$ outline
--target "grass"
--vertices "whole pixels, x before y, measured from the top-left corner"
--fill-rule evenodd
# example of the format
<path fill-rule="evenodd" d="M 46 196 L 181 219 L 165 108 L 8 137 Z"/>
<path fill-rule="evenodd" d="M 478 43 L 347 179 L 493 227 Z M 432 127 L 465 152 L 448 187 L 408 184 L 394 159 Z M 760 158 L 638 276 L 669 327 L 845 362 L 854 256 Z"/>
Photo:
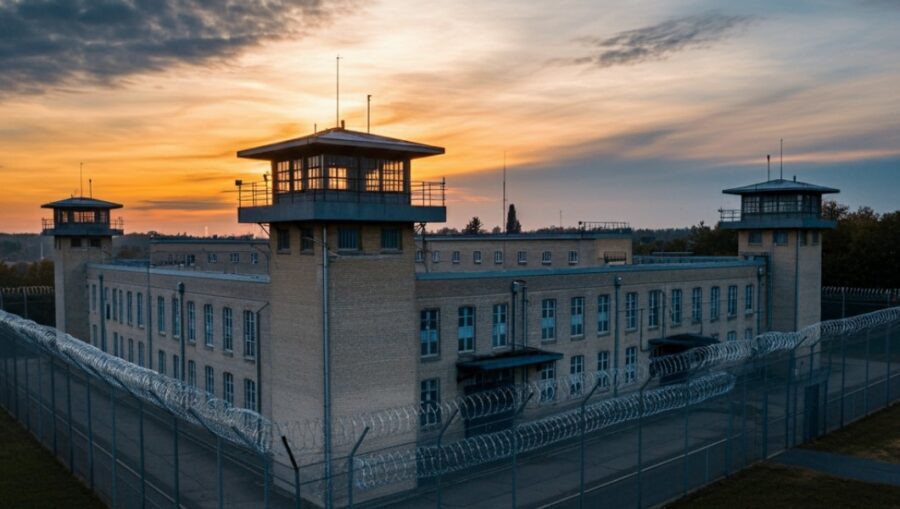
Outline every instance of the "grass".
<path fill-rule="evenodd" d="M 22 427 L 4 411 L 0 409 L 0 506 L 14 508 L 42 509 L 73 508 L 102 508 L 106 507 L 95 496 L 45 449 Z"/>
<path fill-rule="evenodd" d="M 900 487 L 867 483 L 833 477 L 802 469 L 764 463 L 749 468 L 665 506 L 674 509 L 755 509 L 763 507 L 770 509 L 786 508 L 807 509 L 854 507 L 864 507 L 868 509 L 895 508 L 900 507 Z"/>
<path fill-rule="evenodd" d="M 802 446 L 806 448 L 867 458 L 896 464 L 900 464 L 900 403 L 882 410 L 843 428 Z"/>

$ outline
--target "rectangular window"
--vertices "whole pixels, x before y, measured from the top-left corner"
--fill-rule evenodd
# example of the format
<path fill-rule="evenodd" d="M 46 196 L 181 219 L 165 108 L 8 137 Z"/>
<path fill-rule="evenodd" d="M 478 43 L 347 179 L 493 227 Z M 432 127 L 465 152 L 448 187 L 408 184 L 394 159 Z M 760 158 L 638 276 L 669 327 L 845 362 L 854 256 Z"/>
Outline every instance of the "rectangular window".
<path fill-rule="evenodd" d="M 399 228 L 383 228 L 381 232 L 381 248 L 385 250 L 401 250 L 401 232 Z"/>
<path fill-rule="evenodd" d="M 713 321 L 718 320 L 720 311 L 720 288 L 717 286 L 715 286 L 710 289 L 710 320 Z"/>
<path fill-rule="evenodd" d="M 482 252 L 478 250 L 474 251 L 473 252 L 473 263 L 476 264 L 481 264 L 482 262 Z"/>
<path fill-rule="evenodd" d="M 540 371 L 540 383 L 541 389 L 540 402 L 546 402 L 552 401 L 555 399 L 556 385 L 555 362 L 549 362 L 542 365 Z"/>
<path fill-rule="evenodd" d="M 597 331 L 598 335 L 610 333 L 610 297 L 608 294 L 598 295 L 597 304 L 598 304 L 597 323 Z"/>
<path fill-rule="evenodd" d="M 557 303 L 556 299 L 542 299 L 541 318 L 541 337 L 542 341 L 554 340 L 556 337 L 556 311 Z"/>
<path fill-rule="evenodd" d="M 460 251 L 456 250 L 452 252 L 451 259 L 453 264 L 459 264 L 461 261 L 461 255 Z"/>
<path fill-rule="evenodd" d="M 578 395 L 582 392 L 584 381 L 584 355 L 575 355 L 570 358 L 570 376 L 569 383 L 570 395 Z"/>
<path fill-rule="evenodd" d="M 119 323 L 125 323 L 125 317 L 124 308 L 125 302 L 123 289 L 118 291 L 119 299 L 119 310 L 118 319 Z"/>
<path fill-rule="evenodd" d="M 232 309 L 228 307 L 224 307 L 222 311 L 223 333 L 223 350 L 230 353 L 233 349 L 233 314 Z"/>
<path fill-rule="evenodd" d="M 736 331 L 729 331 L 727 334 L 727 341 L 736 341 L 737 337 L 737 335 Z"/>
<path fill-rule="evenodd" d="M 207 365 L 205 368 L 205 390 L 209 395 L 215 395 L 215 381 L 214 368 Z"/>
<path fill-rule="evenodd" d="M 290 233 L 289 229 L 285 228 L 276 228 L 276 246 L 277 250 L 282 252 L 290 250 Z"/>
<path fill-rule="evenodd" d="M 196 341 L 196 320 L 195 303 L 192 301 L 188 301 L 186 304 L 187 322 L 187 340 L 192 343 Z"/>
<path fill-rule="evenodd" d="M 165 334 L 166 330 L 166 322 L 165 313 L 166 309 L 164 297 L 161 296 L 157 298 L 157 323 L 157 329 L 159 334 Z"/>
<path fill-rule="evenodd" d="M 144 324 L 143 311 L 143 295 L 140 291 L 136 295 L 136 323 L 139 328 L 143 328 Z"/>
<path fill-rule="evenodd" d="M 244 358 L 256 358 L 257 332 L 256 314 L 246 309 L 243 313 L 244 352 Z"/>
<path fill-rule="evenodd" d="M 234 384 L 233 375 L 226 371 L 223 375 L 223 399 L 228 405 L 233 406 L 234 404 Z"/>
<path fill-rule="evenodd" d="M 570 337 L 582 337 L 584 334 L 584 297 L 572 297 L 570 304 Z"/>
<path fill-rule="evenodd" d="M 194 360 L 189 360 L 187 364 L 188 373 L 187 380 L 188 385 L 192 387 L 197 387 L 196 374 L 196 364 Z"/>
<path fill-rule="evenodd" d="M 117 290 L 113 289 L 112 292 L 112 321 L 118 321 L 118 294 Z"/>
<path fill-rule="evenodd" d="M 186 264 L 189 266 L 194 266 L 196 262 L 196 259 L 194 254 L 188 254 L 186 257 Z"/>
<path fill-rule="evenodd" d="M 209 264 L 213 264 L 217 263 L 218 260 L 217 253 L 208 253 L 207 256 L 207 261 Z"/>
<path fill-rule="evenodd" d="M 129 326 L 133 324 L 133 295 L 131 291 L 128 291 L 126 295 L 126 321 Z"/>
<path fill-rule="evenodd" d="M 788 233 L 785 231 L 775 231 L 773 234 L 773 241 L 775 245 L 784 246 L 788 245 Z"/>
<path fill-rule="evenodd" d="M 181 380 L 180 371 L 180 360 L 178 355 L 173 354 L 172 359 L 172 368 L 173 378 Z"/>
<path fill-rule="evenodd" d="M 165 375 L 166 373 L 166 356 L 164 351 L 160 350 L 158 352 L 158 362 L 157 369 L 159 373 Z"/>
<path fill-rule="evenodd" d="M 259 264 L 259 253 L 256 252 L 252 252 L 249 254 L 250 258 L 250 264 L 255 265 Z"/>
<path fill-rule="evenodd" d="M 441 421 L 440 402 L 440 382 L 438 378 L 434 378 L 423 380 L 420 384 L 420 424 L 422 428 L 426 428 L 438 425 Z"/>
<path fill-rule="evenodd" d="M 527 264 L 527 252 L 525 251 L 517 251 L 517 262 L 518 264 L 523 265 Z"/>
<path fill-rule="evenodd" d="M 597 368 L 599 384 L 602 387 L 608 387 L 611 381 L 610 364 L 610 351 L 599 351 L 597 357 Z"/>
<path fill-rule="evenodd" d="M 752 313 L 754 308 L 754 285 L 746 285 L 745 288 L 745 309 L 744 307 L 746 313 Z"/>
<path fill-rule="evenodd" d="M 630 292 L 626 294 L 625 312 L 626 330 L 635 330 L 637 326 L 638 293 L 634 292 Z"/>
<path fill-rule="evenodd" d="M 636 380 L 637 370 L 637 346 L 627 347 L 625 353 L 625 368 L 624 373 L 625 383 L 632 383 Z"/>
<path fill-rule="evenodd" d="M 432 263 L 439 263 L 441 260 L 441 253 L 439 250 L 435 250 L 433 251 L 432 252 Z"/>
<path fill-rule="evenodd" d="M 97 347 L 98 333 L 98 328 L 97 324 L 92 324 L 91 335 L 91 340 L 93 345 Z"/>
<path fill-rule="evenodd" d="M 118 334 L 115 332 L 113 332 L 113 355 L 116 356 L 120 356 L 120 351 L 118 345 L 119 345 L 118 340 Z"/>
<path fill-rule="evenodd" d="M 750 231 L 748 235 L 748 244 L 753 245 L 762 245 L 762 231 Z"/>
<path fill-rule="evenodd" d="M 303 252 L 314 251 L 314 231 L 310 228 L 300 228 L 300 250 Z"/>
<path fill-rule="evenodd" d="M 692 288 L 692 309 L 691 318 L 693 323 L 697 323 L 701 322 L 702 318 L 702 288 L 698 287 Z"/>
<path fill-rule="evenodd" d="M 128 341 L 128 351 L 127 358 L 129 362 L 133 363 L 134 361 L 134 342 L 133 338 L 129 338 Z"/>
<path fill-rule="evenodd" d="M 458 309 L 458 350 L 460 353 L 467 352 L 473 352 L 475 349 L 475 308 L 471 306 L 463 306 Z"/>
<path fill-rule="evenodd" d="M 352 250 L 356 251 L 360 250 L 360 232 L 358 228 L 338 228 L 338 250 Z"/>
<path fill-rule="evenodd" d="M 424 263 L 425 258 L 424 251 L 419 249 L 420 250 L 416 250 L 415 255 L 415 263 Z"/>
<path fill-rule="evenodd" d="M 738 300 L 738 289 L 737 285 L 729 285 L 728 289 L 727 302 L 727 309 L 728 317 L 732 317 L 736 316 L 737 312 Z"/>
<path fill-rule="evenodd" d="M 658 327 L 660 324 L 660 313 L 662 296 L 662 292 L 658 290 L 649 291 L 648 318 L 648 327 Z"/>
<path fill-rule="evenodd" d="M 799 240 L 799 244 L 802 246 L 806 246 L 808 242 L 808 238 L 807 233 L 806 231 L 799 231 L 798 234 Z"/>
<path fill-rule="evenodd" d="M 423 357 L 430 357 L 437 356 L 439 352 L 439 309 L 425 309 L 420 312 L 420 355 Z"/>
<path fill-rule="evenodd" d="M 570 250 L 568 253 L 568 263 L 571 265 L 577 264 L 579 259 L 578 252 L 574 250 Z"/>
<path fill-rule="evenodd" d="M 504 251 L 496 250 L 498 251 L 494 251 L 494 263 L 497 264 L 503 264 L 504 259 L 503 252 Z"/>
<path fill-rule="evenodd" d="M 138 346 L 138 364 L 141 368 L 145 366 L 145 352 L 144 343 L 139 341 Z"/>
<path fill-rule="evenodd" d="M 97 307 L 97 287 L 96 283 L 91 285 L 91 290 L 90 303 L 91 311 L 96 311 Z"/>
<path fill-rule="evenodd" d="M 204 344 L 210 348 L 214 347 L 214 338 L 213 307 L 209 304 L 204 304 Z"/>
<path fill-rule="evenodd" d="M 308 189 L 313 190 L 324 189 L 324 184 L 322 162 L 322 155 L 308 157 L 306 160 L 307 185 Z"/>
<path fill-rule="evenodd" d="M 245 404 L 244 407 L 249 410 L 257 411 L 257 399 L 256 384 L 254 380 L 248 379 L 244 379 L 244 400 Z"/>
<path fill-rule="evenodd" d="M 236 264 L 240 263 L 240 253 L 232 252 L 234 253 L 230 253 L 229 258 L 231 263 Z"/>
<path fill-rule="evenodd" d="M 670 309 L 671 321 L 673 325 L 680 325 L 682 321 L 682 289 L 672 289 L 671 294 L 671 305 Z"/>
<path fill-rule="evenodd" d="M 550 251 L 543 251 L 541 257 L 541 263 L 544 265 L 550 265 L 552 262 L 552 252 Z"/>
<path fill-rule="evenodd" d="M 106 320 L 109 320 L 111 316 L 110 311 L 109 288 L 105 288 L 103 292 L 101 303 L 101 307 L 105 307 Z"/>
<path fill-rule="evenodd" d="M 172 308 L 172 330 L 173 338 L 180 337 L 181 333 L 181 320 L 180 305 L 178 297 L 173 297 L 171 302 Z"/>
<path fill-rule="evenodd" d="M 506 303 L 492 305 L 492 348 L 498 348 L 507 346 L 507 315 L 508 307 Z"/>

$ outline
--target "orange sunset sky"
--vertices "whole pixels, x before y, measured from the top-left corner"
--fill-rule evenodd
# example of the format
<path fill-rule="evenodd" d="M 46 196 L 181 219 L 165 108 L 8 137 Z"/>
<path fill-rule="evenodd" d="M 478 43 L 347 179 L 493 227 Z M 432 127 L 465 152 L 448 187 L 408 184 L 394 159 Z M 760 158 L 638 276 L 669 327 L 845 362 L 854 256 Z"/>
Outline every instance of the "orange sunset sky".
<path fill-rule="evenodd" d="M 43 203 L 78 194 L 80 161 L 96 197 L 125 204 L 126 230 L 200 234 L 260 233 L 258 226 L 236 224 L 234 179 L 259 179 L 267 164 L 235 158 L 235 151 L 335 125 L 335 55 L 341 55 L 341 114 L 349 129 L 366 130 L 366 94 L 372 94 L 372 132 L 446 147 L 446 155 L 413 162 L 414 179 L 448 179 L 448 226 L 461 227 L 475 214 L 489 227 L 500 223 L 500 169 L 506 153 L 510 195 L 525 229 L 578 220 L 625 220 L 637 227 L 683 226 L 716 220 L 718 207 L 735 205 L 720 190 L 766 179 L 765 154 L 772 154 L 777 174 L 779 138 L 785 138 L 784 176 L 841 188 L 839 202 L 889 211 L 900 207 L 900 4 L 891 1 L 823 2 L 606 2 L 569 0 L 557 2 L 290 1 L 250 2 L 171 0 L 108 1 L 69 0 L 23 2 L 0 0 L 0 172 L 5 188 L 0 206 L 0 231 L 38 231 Z"/>

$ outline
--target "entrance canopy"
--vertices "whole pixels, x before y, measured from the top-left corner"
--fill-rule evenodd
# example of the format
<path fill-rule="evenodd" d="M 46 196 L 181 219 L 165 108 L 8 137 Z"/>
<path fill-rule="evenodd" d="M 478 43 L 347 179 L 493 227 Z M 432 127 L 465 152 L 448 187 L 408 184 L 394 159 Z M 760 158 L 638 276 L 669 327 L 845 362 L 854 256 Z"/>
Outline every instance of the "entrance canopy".
<path fill-rule="evenodd" d="M 541 364 L 561 359 L 563 354 L 552 352 L 530 347 L 526 347 L 496 355 L 480 356 L 467 360 L 457 362 L 457 367 L 460 372 L 487 372 L 511 368 Z"/>
<path fill-rule="evenodd" d="M 686 333 L 669 336 L 664 338 L 656 338 L 648 340 L 651 346 L 662 347 L 669 347 L 673 349 L 679 349 L 683 350 L 715 344 L 720 342 L 716 339 L 708 336 L 704 336 L 699 334 Z"/>

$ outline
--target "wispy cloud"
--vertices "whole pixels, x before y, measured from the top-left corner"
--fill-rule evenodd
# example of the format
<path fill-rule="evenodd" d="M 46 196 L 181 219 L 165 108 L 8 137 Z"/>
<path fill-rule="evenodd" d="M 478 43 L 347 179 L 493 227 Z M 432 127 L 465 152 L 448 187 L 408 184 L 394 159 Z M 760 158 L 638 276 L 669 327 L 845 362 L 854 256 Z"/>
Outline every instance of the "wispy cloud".
<path fill-rule="evenodd" d="M 110 83 L 121 77 L 147 71 L 156 71 L 180 64 L 196 64 L 236 54 L 263 41 L 295 36 L 331 19 L 330 10 L 322 6 L 320 0 L 41 0 L 24 2 L 0 0 L 0 92 L 39 92 L 51 87 L 85 83 Z"/>
<path fill-rule="evenodd" d="M 233 207 L 233 203 L 220 201 L 216 199 L 180 199 L 168 200 L 165 199 L 161 200 L 143 200 L 130 208 L 134 210 L 158 210 L 181 211 L 216 211 L 229 210 Z"/>
<path fill-rule="evenodd" d="M 621 32 L 606 38 L 583 38 L 584 43 L 599 50 L 598 54 L 575 59 L 575 63 L 585 64 L 589 63 L 602 67 L 637 64 L 648 61 L 662 60 L 677 52 L 700 47 L 704 47 L 721 40 L 737 29 L 746 25 L 752 21 L 752 17 L 735 15 L 729 16 L 713 12 L 670 20 L 658 24 Z"/>

